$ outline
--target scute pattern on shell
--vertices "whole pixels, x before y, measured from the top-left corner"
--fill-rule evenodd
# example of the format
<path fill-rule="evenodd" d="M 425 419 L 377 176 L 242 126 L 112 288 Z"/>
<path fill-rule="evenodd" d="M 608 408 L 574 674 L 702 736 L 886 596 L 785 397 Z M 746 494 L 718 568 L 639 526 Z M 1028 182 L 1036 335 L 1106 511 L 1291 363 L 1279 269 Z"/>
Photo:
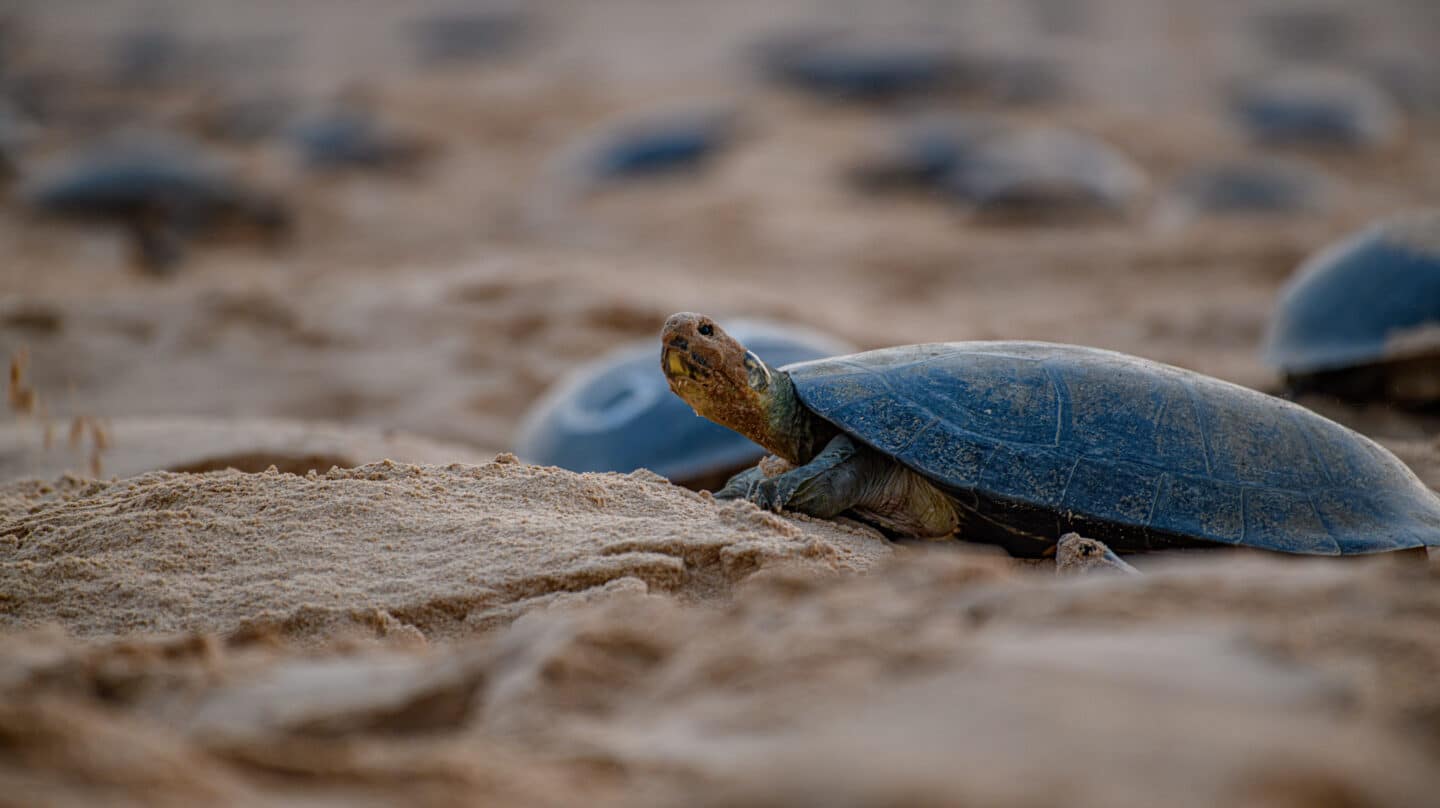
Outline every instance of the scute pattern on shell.
<path fill-rule="evenodd" d="M 1328 555 L 1370 553 L 1440 543 L 1440 501 L 1397 458 L 1368 439 L 1303 408 L 1252 390 L 1147 360 L 1098 349 L 1030 342 L 976 342 L 903 346 L 786 367 L 804 404 L 848 434 L 890 455 L 948 489 L 1054 513 L 1058 535 L 1081 519 L 1130 530 L 1141 550 L 1171 535 L 1286 552 Z"/>

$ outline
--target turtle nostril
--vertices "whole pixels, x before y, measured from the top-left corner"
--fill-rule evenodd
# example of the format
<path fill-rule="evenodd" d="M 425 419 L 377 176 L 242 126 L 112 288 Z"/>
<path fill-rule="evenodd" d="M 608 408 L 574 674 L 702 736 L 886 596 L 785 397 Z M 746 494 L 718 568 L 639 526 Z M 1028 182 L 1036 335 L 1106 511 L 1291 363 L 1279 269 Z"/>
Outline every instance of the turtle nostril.
<path fill-rule="evenodd" d="M 670 340 L 669 345 L 673 348 L 680 350 L 688 350 L 689 347 L 688 340 L 682 337 L 676 336 Z"/>
<path fill-rule="evenodd" d="M 698 329 L 698 333 L 703 336 L 712 336 L 714 332 L 713 326 L 709 323 L 702 323 Z"/>

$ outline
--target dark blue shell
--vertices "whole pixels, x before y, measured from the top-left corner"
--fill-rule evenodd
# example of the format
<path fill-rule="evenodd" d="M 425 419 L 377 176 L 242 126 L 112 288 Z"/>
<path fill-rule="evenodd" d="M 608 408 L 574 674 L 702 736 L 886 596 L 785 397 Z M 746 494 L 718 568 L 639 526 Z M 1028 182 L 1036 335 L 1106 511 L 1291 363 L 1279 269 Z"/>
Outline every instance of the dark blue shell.
<path fill-rule="evenodd" d="M 702 113 L 682 114 L 624 125 L 599 138 L 587 152 L 585 171 L 591 178 L 609 180 L 647 176 L 695 169 L 713 156 L 729 142 L 734 131 L 731 113 L 707 111 Z"/>
<path fill-rule="evenodd" d="M 937 190 L 943 188 L 946 179 L 963 164 L 976 159 L 976 154 L 988 142 L 1014 131 L 1015 127 L 997 118 L 981 114 L 955 114 L 918 119 L 901 126 L 880 154 L 857 168 L 852 175 L 863 190 L 882 190 L 903 187 Z"/>
<path fill-rule="evenodd" d="M 1380 146 L 1393 139 L 1399 131 L 1400 117 L 1395 104 L 1380 87 L 1357 75 L 1314 71 L 1295 71 L 1272 75 L 1241 88 L 1234 101 L 1234 111 L 1240 123 L 1252 139 L 1266 144 L 1305 145 L 1357 148 Z"/>
<path fill-rule="evenodd" d="M 1194 210 L 1214 214 L 1286 213 L 1303 211 L 1316 206 L 1329 184 L 1327 178 L 1315 170 L 1288 160 L 1269 159 L 1225 162 L 1194 168 L 1177 181 L 1175 191 L 1181 202 Z"/>
<path fill-rule="evenodd" d="M 1135 536 L 1131 549 L 1166 545 L 1173 536 L 1285 552 L 1331 555 L 1366 553 L 1440 544 L 1440 501 L 1397 458 L 1371 440 L 1291 403 L 1199 374 L 1121 354 L 1091 348 L 1027 342 L 974 342 L 904 346 L 785 367 L 804 404 L 851 436 L 891 456 L 966 500 L 970 497 L 1052 515 L 1057 530 L 1096 524 Z"/>
<path fill-rule="evenodd" d="M 164 205 L 176 208 L 189 208 L 226 202 L 238 195 L 239 190 L 218 167 L 193 150 L 180 145 L 158 143 L 99 149 L 45 171 L 27 186 L 24 197 L 28 203 L 38 209 L 63 215 L 125 215 L 143 206 Z"/>
<path fill-rule="evenodd" d="M 407 169 L 419 163 L 427 153 L 426 146 L 417 139 L 391 130 L 366 111 L 355 109 L 338 109 L 301 122 L 293 128 L 294 145 L 304 164 L 313 169 L 369 168 L 384 169 Z"/>
<path fill-rule="evenodd" d="M 765 452 L 739 434 L 696 415 L 683 400 L 671 393 L 660 369 L 660 348 L 654 340 L 647 340 L 597 359 L 558 384 L 532 409 L 521 428 L 514 452 L 525 461 L 583 471 L 631 471 L 644 467 L 671 479 L 686 481 L 756 462 Z M 773 366 L 842 353 L 851 349 L 831 338 L 795 328 L 754 321 L 740 321 L 730 333 Z"/>
<path fill-rule="evenodd" d="M 1048 219 L 1057 214 L 1122 214 L 1144 189 L 1145 179 L 1140 169 L 1123 154 L 1102 141 L 1080 133 L 1057 128 L 1031 127 L 984 140 L 957 162 L 944 181 L 948 197 L 979 214 Z"/>
<path fill-rule="evenodd" d="M 1398 338 L 1425 328 L 1440 328 L 1440 210 L 1400 216 L 1367 229 L 1328 248 L 1308 261 L 1285 288 L 1270 326 L 1263 355 L 1269 364 L 1289 374 L 1305 374 L 1367 365 L 1397 357 Z"/>
<path fill-rule="evenodd" d="M 959 65 L 949 48 L 930 42 L 898 40 L 867 40 L 821 32 L 778 37 L 760 47 L 761 68 L 773 81 L 828 98 L 864 101 L 886 100 L 935 92 L 956 79 Z"/>

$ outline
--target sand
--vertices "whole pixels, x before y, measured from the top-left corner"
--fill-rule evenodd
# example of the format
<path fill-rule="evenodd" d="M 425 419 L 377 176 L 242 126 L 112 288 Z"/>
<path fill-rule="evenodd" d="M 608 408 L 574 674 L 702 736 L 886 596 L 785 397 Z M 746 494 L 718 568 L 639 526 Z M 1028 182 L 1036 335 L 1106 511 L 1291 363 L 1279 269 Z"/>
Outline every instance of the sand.
<path fill-rule="evenodd" d="M 721 506 L 643 470 L 631 475 L 582 475 L 520 464 L 506 454 L 483 466 L 411 466 L 388 462 L 301 476 L 277 472 L 152 473 L 107 484 L 66 477 L 54 484 L 18 483 L 3 490 L 4 560 L 0 578 L 7 627 L 58 625 L 76 636 L 113 637 L 133 633 L 270 633 L 317 641 L 349 626 L 424 640 L 472 635 L 543 604 L 622 592 L 665 593 L 689 602 L 722 598 L 736 582 L 773 563 L 789 561 L 830 572 L 859 571 L 889 554 L 889 545 L 873 530 L 814 520 L 798 525 L 743 502 Z"/>
<path fill-rule="evenodd" d="M 1420 565 L 1210 559 L 1136 576 L 1068 579 L 1015 570 L 1007 560 L 953 551 L 905 553 L 862 576 L 820 577 L 791 565 L 754 574 L 724 603 L 688 603 L 635 586 L 586 603 L 547 604 L 481 639 L 415 646 L 396 639 L 307 651 L 268 633 L 81 642 L 42 632 L 10 637 L 0 672 L 0 725 L 13 756 L 0 764 L 4 793 L 13 800 L 182 802 L 202 798 L 246 805 L 313 800 L 531 805 L 982 805 L 1176 806 L 1422 805 L 1434 794 L 1440 733 L 1432 681 L 1440 669 L 1435 574 Z M 591 518 L 598 527 L 630 519 L 607 514 Z"/>
<path fill-rule="evenodd" d="M 1143 575 L 1067 577 L 975 547 L 896 545 L 868 528 L 719 503 L 649 474 L 579 474 L 521 464 L 505 454 L 527 409 L 557 378 L 615 347 L 654 336 L 672 311 L 767 317 L 818 328 L 865 348 L 924 341 L 1037 338 L 1121 350 L 1274 392 L 1281 381 L 1257 353 L 1282 284 L 1309 254 L 1372 220 L 1440 198 L 1440 92 L 1425 100 L 1440 21 L 1429 4 L 1398 0 L 1366 6 L 1364 23 L 1325 47 L 1325 60 L 1416 66 L 1399 139 L 1374 151 L 1254 148 L 1225 118 L 1225 89 L 1280 62 L 1247 22 L 1271 3 L 1101 0 L 1021 3 L 535 2 L 532 38 L 504 59 L 435 70 L 416 63 L 402 26 L 453 2 L 58 3 L 18 11 L 5 62 L 63 90 L 36 154 L 53 158 L 114 121 L 174 126 L 228 94 L 273 94 L 310 109 L 360 89 L 392 125 L 436 143 L 436 159 L 414 176 L 310 176 L 280 142 L 211 144 L 253 181 L 283 191 L 297 206 L 297 241 L 279 251 L 242 243 L 198 246 L 173 279 L 134 272 L 117 231 L 31 219 L 7 199 L 0 217 L 0 354 L 26 363 L 0 434 L 0 805 L 997 806 L 1420 806 L 1440 792 L 1440 602 L 1436 568 L 1414 555 L 1340 563 L 1206 553 L 1131 559 Z M 845 106 L 766 87 L 743 55 L 759 35 L 815 24 L 923 30 L 975 49 L 1060 59 L 1068 91 L 1034 106 L 966 96 L 936 105 L 1086 132 L 1113 144 L 1146 172 L 1147 190 L 1126 217 L 1080 226 L 1005 226 L 977 221 L 931 198 L 859 195 L 842 178 L 885 144 L 897 119 L 932 105 Z M 698 107 L 736 111 L 736 145 L 694 175 L 594 191 L 565 171 L 587 136 L 637 116 Z M 1195 165 L 1270 153 L 1304 162 L 1330 180 L 1316 207 L 1277 218 L 1176 216 L 1170 185 Z M 161 21 L 245 66 L 126 88 L 104 87 L 105 36 Z M 1301 403 L 1378 439 L 1440 491 L 1440 418 L 1309 398 Z"/>

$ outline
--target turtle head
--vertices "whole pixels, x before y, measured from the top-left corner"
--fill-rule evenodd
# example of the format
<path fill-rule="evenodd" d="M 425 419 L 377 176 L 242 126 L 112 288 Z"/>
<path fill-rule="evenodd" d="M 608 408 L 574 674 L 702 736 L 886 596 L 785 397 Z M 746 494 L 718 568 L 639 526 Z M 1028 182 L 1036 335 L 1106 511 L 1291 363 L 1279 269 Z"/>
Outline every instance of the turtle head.
<path fill-rule="evenodd" d="M 700 415 L 740 433 L 774 453 L 792 462 L 799 462 L 795 425 L 798 403 L 788 377 L 772 368 L 728 334 L 712 318 L 687 312 L 673 315 L 666 321 L 662 334 L 662 369 L 673 392 L 684 400 Z"/>

